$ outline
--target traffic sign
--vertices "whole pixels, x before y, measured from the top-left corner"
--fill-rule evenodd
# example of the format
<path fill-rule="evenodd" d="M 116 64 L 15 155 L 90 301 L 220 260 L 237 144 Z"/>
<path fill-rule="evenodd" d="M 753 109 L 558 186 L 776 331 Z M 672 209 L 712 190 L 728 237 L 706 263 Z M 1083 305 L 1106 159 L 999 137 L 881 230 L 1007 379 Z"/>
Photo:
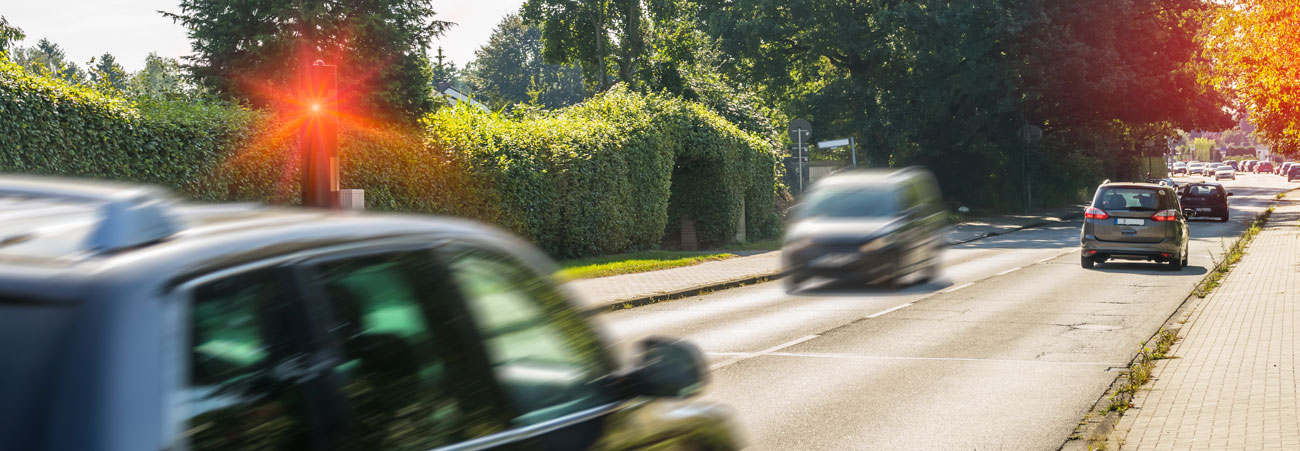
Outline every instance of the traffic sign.
<path fill-rule="evenodd" d="M 807 142 L 810 140 L 812 128 L 810 122 L 804 119 L 793 119 L 789 125 L 788 130 L 791 141 L 796 143 Z"/>
<path fill-rule="evenodd" d="M 823 149 L 847 146 L 850 144 L 850 140 L 846 138 L 842 139 L 827 141 L 823 141 L 818 143 L 818 147 Z"/>

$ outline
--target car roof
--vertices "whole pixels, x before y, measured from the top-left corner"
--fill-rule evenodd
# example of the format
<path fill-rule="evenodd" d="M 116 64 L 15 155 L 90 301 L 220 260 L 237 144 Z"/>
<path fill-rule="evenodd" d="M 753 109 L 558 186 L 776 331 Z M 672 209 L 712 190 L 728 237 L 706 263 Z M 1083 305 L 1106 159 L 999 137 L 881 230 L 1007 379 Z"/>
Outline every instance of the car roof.
<path fill-rule="evenodd" d="M 367 213 L 304 208 L 273 207 L 259 204 L 204 204 L 184 202 L 171 196 L 166 190 L 146 186 L 76 180 L 0 175 L 0 287 L 13 278 L 76 280 L 113 272 L 133 272 L 145 278 L 152 272 L 203 272 L 281 255 L 329 246 L 405 237 L 443 238 L 464 237 L 509 243 L 506 247 L 517 255 L 537 252 L 516 237 L 490 226 L 471 221 L 447 217 Z M 536 254 L 525 257 L 539 263 Z"/>
<path fill-rule="evenodd" d="M 1137 182 L 1112 182 L 1103 184 L 1102 187 L 1111 188 L 1144 188 L 1155 189 L 1166 188 L 1169 186 L 1155 183 Z"/>
<path fill-rule="evenodd" d="M 907 179 L 926 175 L 928 172 L 922 169 L 914 167 L 899 169 L 855 169 L 837 172 L 820 179 L 814 184 L 814 188 L 821 188 L 843 186 L 869 186 L 892 185 Z"/>

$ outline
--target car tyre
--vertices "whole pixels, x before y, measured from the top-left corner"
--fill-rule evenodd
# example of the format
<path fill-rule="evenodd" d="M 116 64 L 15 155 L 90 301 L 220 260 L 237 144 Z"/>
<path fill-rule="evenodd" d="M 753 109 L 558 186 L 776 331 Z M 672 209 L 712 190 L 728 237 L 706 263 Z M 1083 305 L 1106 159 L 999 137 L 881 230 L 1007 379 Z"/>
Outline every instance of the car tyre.
<path fill-rule="evenodd" d="M 1087 269 L 1093 269 L 1095 264 L 1094 258 L 1085 256 L 1081 256 L 1081 264 L 1082 268 Z"/>
<path fill-rule="evenodd" d="M 1169 268 L 1174 271 L 1179 271 L 1184 267 L 1185 258 L 1181 255 L 1176 258 L 1172 259 L 1168 262 Z M 1183 253 L 1180 249 L 1180 254 L 1184 254 Z"/>
<path fill-rule="evenodd" d="M 787 294 L 792 294 L 798 291 L 799 286 L 807 277 L 797 272 L 792 272 L 786 276 L 783 281 L 784 287 Z"/>
<path fill-rule="evenodd" d="M 1183 250 L 1181 261 L 1181 265 L 1184 267 L 1188 266 L 1189 256 L 1190 252 L 1189 248 L 1185 247 Z"/>

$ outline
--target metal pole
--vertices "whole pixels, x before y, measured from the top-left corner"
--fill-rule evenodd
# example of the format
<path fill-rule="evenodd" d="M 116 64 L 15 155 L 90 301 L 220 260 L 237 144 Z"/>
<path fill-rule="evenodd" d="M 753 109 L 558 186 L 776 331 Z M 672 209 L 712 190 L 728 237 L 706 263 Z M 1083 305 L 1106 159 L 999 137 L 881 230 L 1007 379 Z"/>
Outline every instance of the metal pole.
<path fill-rule="evenodd" d="M 797 176 L 799 183 L 799 192 L 801 196 L 803 192 L 803 176 L 802 172 L 803 164 L 803 152 L 802 139 L 803 129 L 798 129 L 797 138 L 797 143 L 795 151 L 797 164 Z"/>
<path fill-rule="evenodd" d="M 849 142 L 851 149 L 851 153 L 852 167 L 856 169 L 856 155 L 855 142 L 853 137 L 849 137 Z"/>

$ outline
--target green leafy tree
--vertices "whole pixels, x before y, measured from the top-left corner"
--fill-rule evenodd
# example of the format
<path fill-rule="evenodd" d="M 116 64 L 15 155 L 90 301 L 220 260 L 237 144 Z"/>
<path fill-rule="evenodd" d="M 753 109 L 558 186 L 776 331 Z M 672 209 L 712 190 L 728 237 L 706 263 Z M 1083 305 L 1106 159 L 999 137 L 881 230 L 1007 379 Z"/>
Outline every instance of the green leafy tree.
<path fill-rule="evenodd" d="M 162 13 L 187 27 L 194 54 L 186 59 L 197 82 L 219 94 L 253 103 L 258 106 L 275 105 L 280 97 L 291 93 L 301 70 L 317 59 L 338 66 L 341 107 L 385 116 L 415 118 L 433 108 L 431 92 L 433 72 L 427 53 L 432 40 L 450 26 L 448 22 L 436 20 L 431 0 L 381 0 L 340 2 L 325 0 L 286 2 L 275 0 L 180 0 L 179 13 Z"/>
<path fill-rule="evenodd" d="M 71 83 L 82 83 L 86 81 L 86 77 L 84 71 L 74 63 L 67 60 L 65 52 L 56 44 L 43 37 L 34 47 L 19 47 L 12 52 L 11 59 L 34 73 L 58 78 Z"/>
<path fill-rule="evenodd" d="M 523 7 L 525 21 L 543 27 L 543 53 L 546 61 L 553 64 L 578 65 L 584 70 L 585 80 L 599 90 L 606 90 L 614 83 L 610 73 L 617 74 L 618 80 L 635 87 L 639 79 L 635 77 L 645 60 L 646 42 L 644 24 L 645 10 L 641 0 L 527 0 Z"/>
<path fill-rule="evenodd" d="M 4 16 L 0 16 L 0 54 L 6 53 L 12 43 L 24 39 L 25 35 L 21 29 L 11 24 Z"/>
<path fill-rule="evenodd" d="M 154 52 L 147 56 L 143 68 L 129 76 L 126 82 L 126 94 L 130 97 L 143 100 L 179 100 L 197 96 L 198 88 L 189 82 L 189 77 L 179 61 L 173 58 L 161 57 Z"/>
<path fill-rule="evenodd" d="M 120 92 L 125 91 L 127 86 L 127 75 L 123 67 L 115 61 L 115 57 L 109 53 L 105 53 L 96 60 L 92 60 L 90 75 L 91 82 L 98 88 L 102 90 L 108 90 Z M 154 54 L 149 56 L 156 57 Z"/>
<path fill-rule="evenodd" d="M 488 43 L 476 51 L 476 59 L 467 66 L 465 79 L 474 91 L 485 96 L 492 102 L 502 106 L 511 104 L 526 103 L 552 108 L 567 106 L 581 101 L 588 96 L 581 69 L 571 65 L 546 64 L 542 54 L 542 29 L 526 24 L 518 14 L 512 14 L 504 18 L 497 26 Z"/>

